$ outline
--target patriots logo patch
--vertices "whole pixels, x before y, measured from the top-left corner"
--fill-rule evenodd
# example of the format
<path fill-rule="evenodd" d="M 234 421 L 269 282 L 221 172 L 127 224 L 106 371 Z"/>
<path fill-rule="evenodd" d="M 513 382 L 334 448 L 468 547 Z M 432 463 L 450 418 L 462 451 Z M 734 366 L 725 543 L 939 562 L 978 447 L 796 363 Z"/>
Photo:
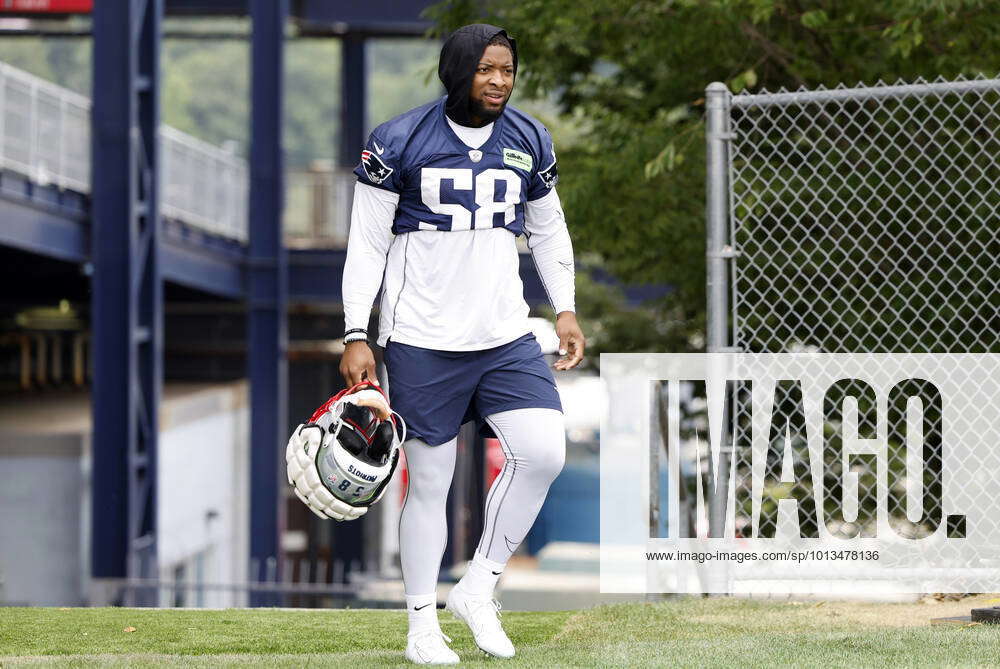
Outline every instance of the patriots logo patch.
<path fill-rule="evenodd" d="M 554 148 L 552 154 L 553 159 L 551 164 L 546 168 L 537 173 L 546 187 L 550 189 L 556 186 L 558 182 L 558 178 L 557 163 Z"/>
<path fill-rule="evenodd" d="M 378 185 L 383 183 L 392 173 L 393 169 L 387 166 L 378 155 L 385 149 L 375 144 L 376 149 L 382 148 L 382 151 L 375 152 L 367 150 L 363 150 L 361 154 L 361 161 L 365 172 L 371 182 Z"/>

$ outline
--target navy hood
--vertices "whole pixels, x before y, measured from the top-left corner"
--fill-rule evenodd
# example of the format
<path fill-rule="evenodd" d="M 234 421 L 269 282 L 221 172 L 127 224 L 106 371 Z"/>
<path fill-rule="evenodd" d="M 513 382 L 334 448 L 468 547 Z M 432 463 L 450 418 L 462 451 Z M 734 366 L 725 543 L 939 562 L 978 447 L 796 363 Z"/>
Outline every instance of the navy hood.
<path fill-rule="evenodd" d="M 455 30 L 446 40 L 441 51 L 438 70 L 439 76 L 447 91 L 446 113 L 452 120 L 461 125 L 469 127 L 475 126 L 471 118 L 469 94 L 477 65 L 489 41 L 498 34 L 502 34 L 510 42 L 515 76 L 517 71 L 518 59 L 516 43 L 502 28 L 487 24 L 471 24 Z"/>

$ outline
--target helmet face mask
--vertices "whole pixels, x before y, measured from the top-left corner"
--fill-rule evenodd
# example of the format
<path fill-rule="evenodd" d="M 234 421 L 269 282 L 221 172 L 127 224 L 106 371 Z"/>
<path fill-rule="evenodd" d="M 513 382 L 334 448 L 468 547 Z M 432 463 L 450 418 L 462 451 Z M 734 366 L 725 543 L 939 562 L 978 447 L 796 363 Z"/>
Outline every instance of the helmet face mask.
<path fill-rule="evenodd" d="M 381 466 L 387 462 L 396 435 L 392 420 L 381 421 L 372 409 L 348 403 L 343 406 L 340 418 L 342 424 L 336 435 L 344 448 L 354 456 L 369 464 Z"/>
<path fill-rule="evenodd" d="M 376 428 L 376 433 L 373 442 L 369 447 L 367 452 L 369 457 L 374 461 L 384 465 L 388 460 L 392 452 L 393 445 L 396 437 L 396 432 L 394 427 L 390 422 L 385 421 Z"/>

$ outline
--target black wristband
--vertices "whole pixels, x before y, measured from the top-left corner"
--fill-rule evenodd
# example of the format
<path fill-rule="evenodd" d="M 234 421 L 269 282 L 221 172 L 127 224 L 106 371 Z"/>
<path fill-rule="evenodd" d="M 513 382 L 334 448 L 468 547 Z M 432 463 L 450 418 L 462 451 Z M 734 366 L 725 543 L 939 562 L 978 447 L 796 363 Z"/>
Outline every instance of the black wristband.
<path fill-rule="evenodd" d="M 343 339 L 344 343 L 351 343 L 357 341 L 368 341 L 368 335 L 366 330 L 361 328 L 355 328 L 345 332 Z"/>

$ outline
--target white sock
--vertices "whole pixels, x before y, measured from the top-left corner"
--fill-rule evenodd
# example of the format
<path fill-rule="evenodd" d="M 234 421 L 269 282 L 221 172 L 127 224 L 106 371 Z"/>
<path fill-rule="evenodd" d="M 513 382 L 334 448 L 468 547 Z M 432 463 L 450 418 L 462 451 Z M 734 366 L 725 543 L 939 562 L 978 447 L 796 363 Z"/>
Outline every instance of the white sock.
<path fill-rule="evenodd" d="M 505 564 L 493 561 L 484 557 L 477 551 L 474 555 L 465 574 L 457 585 L 465 592 L 474 596 L 491 597 Z"/>
<path fill-rule="evenodd" d="M 421 595 L 406 595 L 406 601 L 409 623 L 409 634 L 427 630 L 440 629 L 436 608 L 436 593 Z"/>

